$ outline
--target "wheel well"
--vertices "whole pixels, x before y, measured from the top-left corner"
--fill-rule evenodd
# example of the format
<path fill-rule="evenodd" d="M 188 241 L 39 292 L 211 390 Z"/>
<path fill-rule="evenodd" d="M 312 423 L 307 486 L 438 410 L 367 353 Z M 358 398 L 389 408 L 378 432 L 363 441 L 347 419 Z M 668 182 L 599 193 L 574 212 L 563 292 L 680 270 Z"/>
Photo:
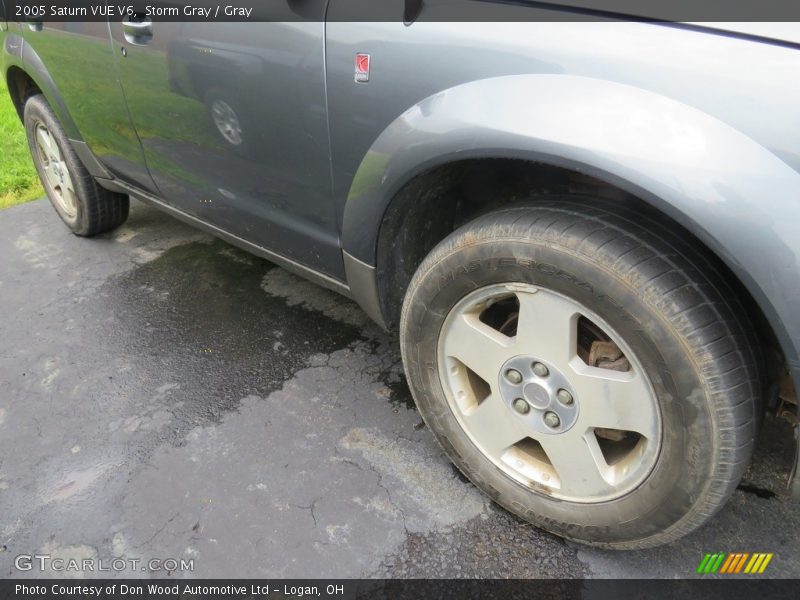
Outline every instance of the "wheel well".
<path fill-rule="evenodd" d="M 524 160 L 492 159 L 471 159 L 445 164 L 416 176 L 401 189 L 390 204 L 380 227 L 377 251 L 377 274 L 381 308 L 385 322 L 391 329 L 397 326 L 406 289 L 418 266 L 435 245 L 456 229 L 481 214 L 511 203 L 545 194 L 564 193 L 593 195 L 625 203 L 637 211 L 667 222 L 669 226 L 706 251 L 710 257 L 716 254 L 683 226 L 645 201 L 611 184 L 572 170 Z M 759 306 L 736 276 L 720 259 L 716 258 L 718 265 L 714 265 L 733 284 L 772 358 L 773 368 L 780 369 L 785 362 L 775 335 Z"/>
<path fill-rule="evenodd" d="M 379 233 L 377 253 L 377 276 L 383 316 L 389 326 L 397 326 L 405 291 L 419 264 L 435 245 L 457 228 L 481 214 L 526 198 L 547 193 L 588 193 L 622 201 L 629 199 L 629 195 L 619 189 L 588 176 L 562 168 L 523 160 L 505 159 L 468 159 L 443 165 L 416 176 L 401 189 L 391 203 L 382 221 Z"/>
<path fill-rule="evenodd" d="M 26 100 L 31 96 L 42 93 L 41 90 L 31 77 L 19 67 L 13 66 L 9 68 L 6 77 L 8 90 L 17 113 L 21 121 L 23 120 L 23 113 Z"/>

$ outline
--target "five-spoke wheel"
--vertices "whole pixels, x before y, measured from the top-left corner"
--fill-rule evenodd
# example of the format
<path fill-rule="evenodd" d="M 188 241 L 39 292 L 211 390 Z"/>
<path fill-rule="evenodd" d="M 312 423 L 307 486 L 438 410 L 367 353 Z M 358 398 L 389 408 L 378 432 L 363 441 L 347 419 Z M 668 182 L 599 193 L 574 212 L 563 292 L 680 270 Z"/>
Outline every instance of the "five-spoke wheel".
<path fill-rule="evenodd" d="M 37 93 L 26 100 L 23 113 L 29 149 L 44 189 L 58 215 L 74 234 L 88 236 L 108 231 L 122 224 L 128 216 L 129 206 L 128 196 L 106 189 L 92 176 L 78 157 L 56 116 L 43 95 Z"/>
<path fill-rule="evenodd" d="M 756 410 L 761 374 L 753 348 L 753 327 L 713 257 L 666 226 L 656 214 L 592 197 L 562 196 L 541 198 L 479 217 L 440 242 L 421 263 L 408 287 L 401 317 L 401 346 L 409 385 L 422 416 L 456 466 L 496 502 L 523 518 L 564 537 L 609 548 L 642 548 L 669 542 L 697 528 L 719 509 L 735 488 L 751 452 L 757 424 Z"/>
<path fill-rule="evenodd" d="M 73 219 L 77 218 L 77 196 L 73 182 L 62 153 L 58 145 L 54 140 L 52 134 L 42 122 L 36 122 L 35 127 L 35 135 L 37 155 L 49 187 L 52 191 L 53 199 L 63 211 L 68 218 Z"/>
<path fill-rule="evenodd" d="M 548 487 L 553 496 L 579 502 L 605 501 L 634 489 L 654 466 L 660 443 L 660 416 L 654 393 L 638 360 L 624 343 L 595 312 L 562 295 L 526 283 L 484 287 L 466 296 L 453 309 L 442 327 L 439 343 L 439 369 L 448 403 L 470 439 L 500 468 L 523 483 Z M 624 370 L 588 364 L 586 360 L 598 344 L 614 344 L 625 359 Z"/>

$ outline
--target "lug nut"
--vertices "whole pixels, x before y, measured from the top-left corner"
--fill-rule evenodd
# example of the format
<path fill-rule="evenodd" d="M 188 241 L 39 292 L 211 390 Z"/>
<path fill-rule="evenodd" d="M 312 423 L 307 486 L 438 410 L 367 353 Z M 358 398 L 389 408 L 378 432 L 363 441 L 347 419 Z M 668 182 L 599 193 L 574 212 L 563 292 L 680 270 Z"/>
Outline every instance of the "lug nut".
<path fill-rule="evenodd" d="M 539 362 L 533 362 L 532 369 L 535 374 L 540 377 L 545 377 L 549 375 L 549 371 L 547 367 L 543 364 Z"/>
<path fill-rule="evenodd" d="M 521 373 L 514 369 L 508 369 L 505 373 L 506 379 L 513 384 L 517 384 L 521 383 L 523 378 Z"/>
<path fill-rule="evenodd" d="M 556 413 L 549 411 L 544 415 L 544 421 L 547 426 L 554 429 L 560 427 L 560 419 Z"/>
<path fill-rule="evenodd" d="M 530 406 L 527 401 L 521 398 L 516 398 L 512 404 L 514 410 L 520 414 L 527 414 L 530 410 Z"/>
<path fill-rule="evenodd" d="M 557 391 L 557 398 L 560 403 L 567 406 L 571 405 L 574 401 L 572 394 L 568 391 L 562 388 Z"/>

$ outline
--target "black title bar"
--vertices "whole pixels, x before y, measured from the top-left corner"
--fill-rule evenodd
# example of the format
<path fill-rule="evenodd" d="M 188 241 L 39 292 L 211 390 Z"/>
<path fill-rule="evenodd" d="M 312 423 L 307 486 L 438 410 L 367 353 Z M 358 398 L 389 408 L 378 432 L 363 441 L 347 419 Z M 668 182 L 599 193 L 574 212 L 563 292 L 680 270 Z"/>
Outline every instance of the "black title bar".
<path fill-rule="evenodd" d="M 791 21 L 800 23 L 800 1 L 792 0 L 564 0 L 557 2 L 526 0 L 258 0 L 196 0 L 189 2 L 150 0 L 3 0 L 9 21 L 72 22 L 120 20 L 133 15 L 146 16 L 155 21 L 218 21 L 241 22 L 278 21 L 430 21 L 490 22 L 495 21 L 558 21 L 635 20 L 679 22 Z"/>
<path fill-rule="evenodd" d="M 368 580 L 200 580 L 167 578 L 150 580 L 34 579 L 0 581 L 0 599 L 73 600 L 96 598 L 103 600 L 148 600 L 191 599 L 214 600 L 289 598 L 300 600 L 322 599 L 329 600 L 429 600 L 450 598 L 460 600 L 505 600 L 551 598 L 561 600 L 585 598 L 628 598 L 654 600 L 673 598 L 748 600 L 753 598 L 794 599 L 798 588 L 798 580 L 770 580 L 754 577 L 725 579 L 645 580 Z"/>

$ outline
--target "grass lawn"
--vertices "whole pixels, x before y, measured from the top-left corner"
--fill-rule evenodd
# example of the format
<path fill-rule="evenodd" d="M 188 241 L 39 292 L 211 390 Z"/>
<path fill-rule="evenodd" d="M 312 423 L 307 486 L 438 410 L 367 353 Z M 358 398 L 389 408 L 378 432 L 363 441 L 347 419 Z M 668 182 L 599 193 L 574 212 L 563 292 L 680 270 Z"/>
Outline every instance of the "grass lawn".
<path fill-rule="evenodd" d="M 44 193 L 30 157 L 25 133 L 8 94 L 4 80 L 0 77 L 0 209 L 41 197 Z"/>

